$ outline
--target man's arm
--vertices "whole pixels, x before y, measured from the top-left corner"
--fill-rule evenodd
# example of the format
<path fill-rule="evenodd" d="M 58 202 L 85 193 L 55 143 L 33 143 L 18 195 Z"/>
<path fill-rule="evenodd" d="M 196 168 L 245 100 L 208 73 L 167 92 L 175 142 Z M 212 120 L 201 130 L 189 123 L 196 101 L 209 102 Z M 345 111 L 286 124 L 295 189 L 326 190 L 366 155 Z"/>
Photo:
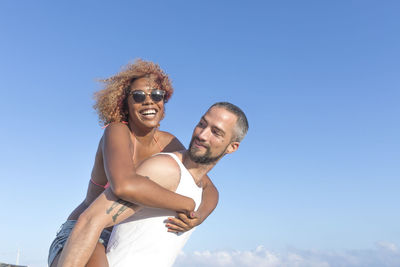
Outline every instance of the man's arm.
<path fill-rule="evenodd" d="M 105 228 L 116 224 L 126 219 L 140 209 L 139 206 L 122 200 L 115 196 L 109 187 L 81 214 L 62 252 L 57 266 L 68 267 L 74 266 L 75 267 L 85 266 L 91 256 L 102 231 Z M 137 171 L 140 175 L 147 176 L 152 180 L 167 190 L 175 191 L 180 181 L 180 172 L 179 167 L 173 158 L 166 155 L 157 155 L 146 160 L 138 167 Z"/>
<path fill-rule="evenodd" d="M 183 232 L 188 231 L 194 227 L 202 223 L 211 213 L 217 207 L 219 195 L 218 191 L 207 175 L 205 175 L 202 180 L 203 184 L 203 191 L 200 205 L 196 212 L 188 214 L 187 212 L 178 212 L 178 218 L 170 218 L 169 222 L 167 225 L 168 229 L 172 232 Z M 172 141 L 164 148 L 163 152 L 171 152 L 178 151 L 186 149 L 181 142 L 176 137 L 169 133 L 163 132 L 165 134 L 169 135 Z"/>
<path fill-rule="evenodd" d="M 202 178 L 203 186 L 202 201 L 197 211 L 189 213 L 189 216 L 185 213 L 178 212 L 177 218 L 171 217 L 169 218 L 167 226 L 170 232 L 183 232 L 188 231 L 197 226 L 201 224 L 212 212 L 216 207 L 218 203 L 219 195 L 218 191 L 207 175 Z"/>
<path fill-rule="evenodd" d="M 218 191 L 210 179 L 206 174 L 202 179 L 203 187 L 202 200 L 197 211 L 191 214 L 178 212 L 178 218 L 170 218 L 169 222 L 167 226 L 171 232 L 183 232 L 188 231 L 194 227 L 202 223 L 212 212 L 216 207 L 218 203 L 219 195 Z M 171 152 L 178 151 L 186 149 L 181 142 L 175 137 L 169 133 L 163 132 L 165 134 L 169 135 L 172 139 L 169 145 L 164 148 L 163 152 Z"/>
<path fill-rule="evenodd" d="M 202 201 L 198 209 L 195 213 L 200 219 L 200 223 L 202 223 L 212 212 L 216 207 L 218 203 L 219 197 L 219 193 L 217 189 L 212 182 L 210 178 L 206 175 L 205 175 L 202 180 L 203 184 L 203 191 L 202 198 L 206 201 Z"/>

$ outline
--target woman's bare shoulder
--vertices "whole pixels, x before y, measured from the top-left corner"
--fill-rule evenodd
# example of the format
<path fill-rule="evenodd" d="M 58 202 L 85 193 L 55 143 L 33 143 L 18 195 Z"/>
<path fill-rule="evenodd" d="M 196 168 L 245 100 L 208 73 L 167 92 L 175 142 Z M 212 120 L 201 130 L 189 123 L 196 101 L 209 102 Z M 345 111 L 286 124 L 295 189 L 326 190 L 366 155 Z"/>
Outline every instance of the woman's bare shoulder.
<path fill-rule="evenodd" d="M 128 149 L 132 149 L 133 143 L 132 145 L 131 134 L 129 127 L 125 124 L 121 123 L 112 123 L 107 126 L 104 131 L 102 139 L 102 144 L 103 148 L 110 147 L 114 147 L 114 149 L 118 147 L 122 149 L 118 151 L 124 151 L 128 154 Z M 114 150 L 112 151 L 116 151 L 118 150 Z"/>
<path fill-rule="evenodd" d="M 177 138 L 174 135 L 166 131 L 157 130 L 157 131 L 156 135 L 160 137 L 161 138 L 166 139 L 170 141 L 174 138 Z"/>
<path fill-rule="evenodd" d="M 181 150 L 185 149 L 185 148 L 178 138 L 172 134 L 168 132 L 164 131 L 158 131 L 156 135 L 158 137 L 158 141 L 163 149 L 161 150 L 164 152 L 172 152 Z"/>
<path fill-rule="evenodd" d="M 105 128 L 103 136 L 116 135 L 125 135 L 129 133 L 129 129 L 128 125 L 121 122 L 114 122 L 105 126 Z"/>

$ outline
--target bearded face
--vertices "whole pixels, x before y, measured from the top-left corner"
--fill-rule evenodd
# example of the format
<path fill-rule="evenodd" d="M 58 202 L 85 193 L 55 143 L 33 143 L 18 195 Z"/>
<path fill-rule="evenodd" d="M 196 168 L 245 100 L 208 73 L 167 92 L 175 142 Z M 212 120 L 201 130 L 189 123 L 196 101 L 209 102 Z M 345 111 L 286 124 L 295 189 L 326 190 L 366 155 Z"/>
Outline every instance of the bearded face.
<path fill-rule="evenodd" d="M 192 139 L 189 145 L 189 147 L 188 154 L 190 159 L 196 163 L 201 164 L 209 164 L 214 163 L 220 159 L 225 154 L 226 148 L 226 147 L 216 155 L 212 155 L 212 152 L 210 146 L 206 144 L 196 137 L 192 137 Z M 192 145 L 196 142 L 196 146 Z"/>

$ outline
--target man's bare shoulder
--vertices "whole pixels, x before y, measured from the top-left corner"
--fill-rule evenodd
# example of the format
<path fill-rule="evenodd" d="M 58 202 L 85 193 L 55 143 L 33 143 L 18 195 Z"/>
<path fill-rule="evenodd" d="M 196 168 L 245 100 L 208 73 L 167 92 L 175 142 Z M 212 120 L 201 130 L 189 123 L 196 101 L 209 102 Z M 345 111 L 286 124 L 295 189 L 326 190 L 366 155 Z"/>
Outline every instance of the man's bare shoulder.
<path fill-rule="evenodd" d="M 150 179 L 164 187 L 170 190 L 175 191 L 180 181 L 180 168 L 176 160 L 169 155 L 163 154 L 157 154 L 147 159 L 141 163 L 138 167 L 136 171 L 139 175 L 147 176 Z"/>

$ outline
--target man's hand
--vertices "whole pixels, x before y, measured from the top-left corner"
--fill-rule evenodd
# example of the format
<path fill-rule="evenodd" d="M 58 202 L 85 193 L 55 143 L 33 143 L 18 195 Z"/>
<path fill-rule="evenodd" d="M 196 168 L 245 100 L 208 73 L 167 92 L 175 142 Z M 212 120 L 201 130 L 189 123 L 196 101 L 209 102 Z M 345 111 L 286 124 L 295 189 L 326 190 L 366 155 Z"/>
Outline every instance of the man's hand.
<path fill-rule="evenodd" d="M 168 232 L 172 232 L 176 233 L 180 232 L 184 232 L 188 231 L 202 223 L 201 215 L 197 212 L 190 212 L 190 217 L 188 217 L 185 213 L 181 213 L 177 212 L 177 218 L 173 217 L 169 217 L 166 226 L 168 228 Z"/>

